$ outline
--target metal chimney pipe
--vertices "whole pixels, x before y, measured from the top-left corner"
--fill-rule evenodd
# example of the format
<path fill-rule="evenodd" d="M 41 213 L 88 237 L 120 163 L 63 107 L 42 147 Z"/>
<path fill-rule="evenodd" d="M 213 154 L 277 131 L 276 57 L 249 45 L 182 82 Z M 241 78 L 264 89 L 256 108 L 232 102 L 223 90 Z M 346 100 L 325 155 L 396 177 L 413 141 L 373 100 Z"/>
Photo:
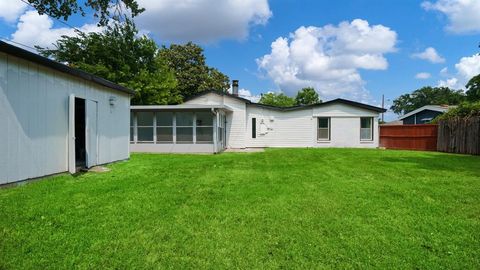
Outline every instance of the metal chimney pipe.
<path fill-rule="evenodd" d="M 233 80 L 232 83 L 232 94 L 236 96 L 238 96 L 239 81 L 237 80 Z"/>

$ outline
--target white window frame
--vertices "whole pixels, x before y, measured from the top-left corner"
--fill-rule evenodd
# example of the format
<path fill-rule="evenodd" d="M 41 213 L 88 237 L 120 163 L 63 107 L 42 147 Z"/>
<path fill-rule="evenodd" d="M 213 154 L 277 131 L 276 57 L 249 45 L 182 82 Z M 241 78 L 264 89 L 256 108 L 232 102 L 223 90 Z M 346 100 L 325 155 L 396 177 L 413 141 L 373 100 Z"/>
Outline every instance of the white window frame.
<path fill-rule="evenodd" d="M 332 140 L 331 139 L 331 117 L 317 117 L 316 129 L 317 131 L 317 141 L 321 141 L 323 142 Z M 327 119 L 328 121 L 328 128 L 320 128 L 319 125 L 320 119 Z M 319 138 L 320 131 L 321 129 L 324 130 L 326 129 L 328 132 L 328 138 Z"/>
<path fill-rule="evenodd" d="M 372 117 L 360 117 L 360 141 L 373 141 L 374 136 L 373 131 L 374 133 L 374 118 Z M 369 119 L 370 121 L 370 128 L 362 128 L 362 119 Z M 362 130 L 368 130 L 366 129 L 370 130 L 370 138 L 362 138 Z"/>

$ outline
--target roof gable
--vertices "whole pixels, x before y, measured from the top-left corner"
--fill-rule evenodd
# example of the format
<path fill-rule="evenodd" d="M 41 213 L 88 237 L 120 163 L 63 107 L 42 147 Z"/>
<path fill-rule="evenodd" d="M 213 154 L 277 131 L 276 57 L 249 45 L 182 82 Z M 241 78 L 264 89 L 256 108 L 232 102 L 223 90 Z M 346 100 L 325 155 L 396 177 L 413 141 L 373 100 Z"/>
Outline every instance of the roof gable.
<path fill-rule="evenodd" d="M 429 110 L 439 112 L 444 112 L 451 108 L 455 107 L 457 106 L 449 106 L 431 105 L 426 105 L 410 112 L 398 118 L 398 120 L 401 120 L 411 116 L 425 110 Z"/>

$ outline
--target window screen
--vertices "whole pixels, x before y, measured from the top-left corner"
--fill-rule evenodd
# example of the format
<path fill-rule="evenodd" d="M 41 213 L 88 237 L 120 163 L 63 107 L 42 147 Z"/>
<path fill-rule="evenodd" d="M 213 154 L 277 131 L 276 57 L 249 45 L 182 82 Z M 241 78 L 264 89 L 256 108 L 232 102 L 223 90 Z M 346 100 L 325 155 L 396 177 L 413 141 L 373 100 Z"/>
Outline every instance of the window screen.
<path fill-rule="evenodd" d="M 173 116 L 174 116 L 172 112 L 157 112 L 156 115 L 156 122 L 157 142 L 160 143 L 172 143 L 173 141 Z"/>
<path fill-rule="evenodd" d="M 214 115 L 210 112 L 197 112 L 196 115 L 196 142 L 201 143 L 213 143 L 213 123 Z"/>
<path fill-rule="evenodd" d="M 153 135 L 154 131 L 153 124 L 154 126 L 153 119 L 153 112 L 137 112 L 137 142 L 142 143 L 149 142 L 153 142 Z"/>
<path fill-rule="evenodd" d="M 193 119 L 194 115 L 193 112 L 180 112 L 176 113 L 176 142 L 179 143 L 193 143 Z"/>

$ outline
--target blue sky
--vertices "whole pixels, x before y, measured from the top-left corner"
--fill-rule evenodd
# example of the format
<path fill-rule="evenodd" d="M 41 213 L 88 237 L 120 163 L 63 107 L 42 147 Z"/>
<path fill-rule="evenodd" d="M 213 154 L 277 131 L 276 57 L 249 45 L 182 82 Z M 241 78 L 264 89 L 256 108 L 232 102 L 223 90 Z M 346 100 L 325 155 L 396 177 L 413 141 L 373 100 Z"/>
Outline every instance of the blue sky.
<path fill-rule="evenodd" d="M 205 0 L 186 1 L 174 0 L 138 0 L 148 10 L 137 19 L 137 25 L 160 44 L 179 43 L 191 40 L 202 45 L 209 65 L 216 67 L 231 78 L 240 80 L 241 94 L 254 99 L 261 93 L 281 90 L 291 96 L 303 86 L 314 86 L 324 100 L 341 97 L 379 105 L 382 94 L 391 99 L 426 85 L 445 85 L 456 88 L 462 88 L 468 78 L 480 72 L 480 57 L 474 55 L 479 52 L 480 30 L 480 0 L 436 0 L 424 1 L 402 0 L 339 0 L 335 1 L 293 0 L 227 0 L 223 1 Z M 30 45 L 49 45 L 61 34 L 74 34 L 68 27 L 46 17 L 37 16 L 18 0 L 0 0 L 0 34 L 2 38 Z M 85 31 L 98 31 L 92 16 L 85 17 L 75 16 L 68 23 Z"/>

